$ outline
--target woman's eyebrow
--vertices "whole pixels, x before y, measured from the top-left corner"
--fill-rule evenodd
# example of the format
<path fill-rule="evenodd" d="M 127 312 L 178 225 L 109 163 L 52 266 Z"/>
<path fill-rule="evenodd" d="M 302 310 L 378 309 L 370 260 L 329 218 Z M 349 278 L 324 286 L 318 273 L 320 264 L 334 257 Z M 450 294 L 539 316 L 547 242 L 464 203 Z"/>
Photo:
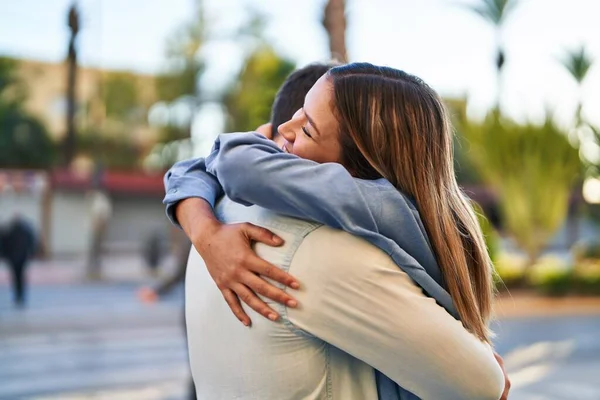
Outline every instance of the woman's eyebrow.
<path fill-rule="evenodd" d="M 317 133 L 317 134 L 321 135 L 321 134 L 316 125 L 314 121 L 306 112 L 304 108 L 302 108 L 302 110 L 306 117 L 308 121 L 313 127 Z"/>

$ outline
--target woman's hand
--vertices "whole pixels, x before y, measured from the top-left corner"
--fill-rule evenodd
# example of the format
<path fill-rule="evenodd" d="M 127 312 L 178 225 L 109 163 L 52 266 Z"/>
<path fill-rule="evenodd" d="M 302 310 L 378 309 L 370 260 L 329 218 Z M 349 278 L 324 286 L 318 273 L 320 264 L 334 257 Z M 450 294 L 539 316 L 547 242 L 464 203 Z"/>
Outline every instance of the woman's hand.
<path fill-rule="evenodd" d="M 508 395 L 511 387 L 511 383 L 507 373 L 504 366 L 504 362 L 502 358 L 498 353 L 494 352 L 494 355 L 501 368 L 505 378 L 505 385 L 504 390 L 500 399 L 501 400 L 506 400 L 508 399 Z"/>
<path fill-rule="evenodd" d="M 272 128 L 272 124 L 270 122 L 262 125 L 254 130 L 267 138 L 271 140 L 273 140 Z"/>
<path fill-rule="evenodd" d="M 203 200 L 194 198 L 181 201 L 176 210 L 177 219 L 203 259 L 211 276 L 217 285 L 234 314 L 244 325 L 249 326 L 252 322 L 241 306 L 240 299 L 258 313 L 272 320 L 277 320 L 280 316 L 256 295 L 257 293 L 289 307 L 295 307 L 298 303 L 287 293 L 265 281 L 262 277 L 266 277 L 295 289 L 299 288 L 299 284 L 292 276 L 257 256 L 251 247 L 252 242 L 260 242 L 272 246 L 283 245 L 283 240 L 268 230 L 248 223 L 225 225 L 215 219 L 209 204 Z"/>

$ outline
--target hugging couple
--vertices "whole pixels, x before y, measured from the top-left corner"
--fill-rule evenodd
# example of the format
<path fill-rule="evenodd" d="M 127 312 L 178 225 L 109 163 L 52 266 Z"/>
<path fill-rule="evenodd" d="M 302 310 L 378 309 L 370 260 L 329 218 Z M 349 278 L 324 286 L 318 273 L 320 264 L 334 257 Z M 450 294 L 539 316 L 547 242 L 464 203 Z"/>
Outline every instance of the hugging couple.
<path fill-rule="evenodd" d="M 492 265 L 472 205 L 459 188 L 453 170 L 452 127 L 440 96 L 419 78 L 399 70 L 359 62 L 343 65 L 312 64 L 292 73 L 280 89 L 273 104 L 271 122 L 250 133 L 220 134 L 209 157 L 178 162 L 165 175 L 167 214 L 173 223 L 181 226 L 193 243 L 186 274 L 186 317 L 190 362 L 198 399 L 258 399 L 262 400 L 305 399 L 382 400 L 401 399 L 507 399 L 510 384 L 500 358 L 492 349 L 489 327 L 493 296 Z"/>

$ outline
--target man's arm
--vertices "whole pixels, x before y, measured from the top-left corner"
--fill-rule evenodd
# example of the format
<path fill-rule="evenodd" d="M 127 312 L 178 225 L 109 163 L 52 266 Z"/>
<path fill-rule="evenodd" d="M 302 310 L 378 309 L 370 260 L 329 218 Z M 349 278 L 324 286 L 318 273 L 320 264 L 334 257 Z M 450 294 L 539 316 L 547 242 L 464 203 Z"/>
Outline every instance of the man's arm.
<path fill-rule="evenodd" d="M 499 399 L 504 389 L 503 373 L 489 346 L 481 342 L 432 299 L 425 296 L 406 274 L 384 253 L 362 240 L 342 232 L 323 227 L 307 236 L 295 255 L 289 271 L 303 281 L 303 289 L 294 294 L 304 307 L 300 309 L 288 309 L 287 314 L 290 322 L 297 327 L 345 351 L 379 370 L 401 386 L 424 399 Z"/>

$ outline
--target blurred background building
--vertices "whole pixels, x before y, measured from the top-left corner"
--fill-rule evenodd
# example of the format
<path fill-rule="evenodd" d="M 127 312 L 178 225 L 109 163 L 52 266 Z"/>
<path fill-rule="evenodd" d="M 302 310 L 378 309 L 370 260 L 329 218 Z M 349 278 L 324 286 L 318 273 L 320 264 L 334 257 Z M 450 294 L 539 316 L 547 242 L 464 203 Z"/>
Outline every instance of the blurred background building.
<path fill-rule="evenodd" d="M 168 225 L 162 204 L 162 174 L 178 159 L 207 154 L 217 133 L 251 130 L 268 121 L 271 104 L 278 87 L 293 69 L 317 60 L 364 61 L 395 67 L 420 76 L 443 96 L 452 115 L 456 131 L 456 171 L 460 184 L 477 205 L 497 272 L 499 295 L 498 349 L 506 356 L 509 369 L 515 375 L 515 399 L 599 399 L 600 386 L 590 378 L 600 373 L 600 320 L 600 105 L 600 30 L 597 20 L 600 4 L 593 0 L 424 0 L 313 0 L 309 1 L 249 0 L 79 0 L 20 1 L 0 3 L 0 229 L 19 219 L 30 224 L 38 239 L 36 257 L 28 271 L 30 283 L 29 309 L 13 311 L 9 294 L 10 268 L 0 268 L 0 398 L 91 398 L 164 399 L 185 396 L 186 359 L 177 316 L 180 298 L 175 295 L 149 309 L 135 299 L 136 289 L 172 272 L 177 261 L 169 253 L 182 239 Z M 53 361 L 62 354 L 77 361 L 64 361 L 53 369 Z M 30 376 L 50 376 L 33 385 Z M 147 342 L 135 341 L 147 333 Z"/>

